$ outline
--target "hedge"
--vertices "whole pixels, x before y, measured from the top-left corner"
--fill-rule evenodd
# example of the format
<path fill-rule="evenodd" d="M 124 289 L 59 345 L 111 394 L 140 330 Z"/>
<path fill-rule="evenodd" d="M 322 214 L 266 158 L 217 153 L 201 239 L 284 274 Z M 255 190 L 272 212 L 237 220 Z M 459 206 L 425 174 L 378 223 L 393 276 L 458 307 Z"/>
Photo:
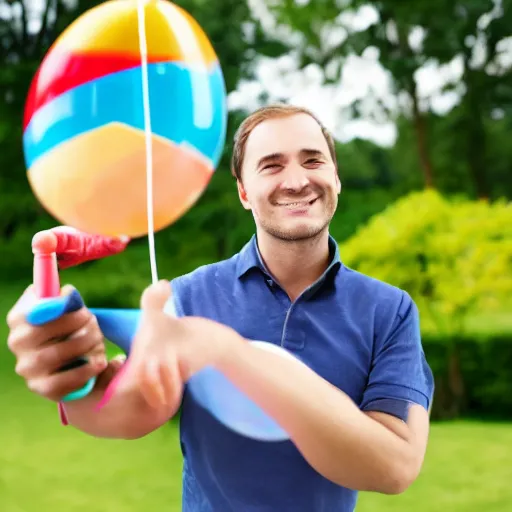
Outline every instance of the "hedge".
<path fill-rule="evenodd" d="M 424 335 L 423 344 L 427 360 L 434 374 L 435 388 L 432 412 L 432 420 L 450 419 L 460 417 L 471 417 L 512 420 L 512 334 L 484 337 L 462 336 L 449 340 Z"/>

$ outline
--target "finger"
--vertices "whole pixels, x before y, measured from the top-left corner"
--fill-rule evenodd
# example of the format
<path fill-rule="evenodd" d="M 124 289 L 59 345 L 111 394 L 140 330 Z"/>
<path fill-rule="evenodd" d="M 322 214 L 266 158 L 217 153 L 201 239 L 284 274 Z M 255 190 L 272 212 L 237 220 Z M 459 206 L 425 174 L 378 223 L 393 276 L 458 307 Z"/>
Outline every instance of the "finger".
<path fill-rule="evenodd" d="M 35 295 L 35 290 L 33 284 L 28 286 L 8 313 L 6 319 L 8 327 L 13 329 L 20 324 L 26 322 L 26 317 L 35 311 L 45 308 L 48 310 L 54 309 L 53 317 L 57 317 L 67 312 L 75 310 L 84 305 L 81 297 L 79 293 L 73 286 L 69 285 L 64 286 L 62 290 L 61 296 L 54 299 L 46 299 L 42 301 Z"/>
<path fill-rule="evenodd" d="M 96 345 L 91 351 L 75 357 L 68 358 L 68 361 L 61 366 L 57 366 L 55 372 L 61 372 L 68 371 L 83 365 L 88 364 L 98 368 L 99 371 L 103 371 L 108 367 L 108 362 L 104 344 L 102 343 Z M 62 342 L 66 344 L 66 341 Z"/>
<path fill-rule="evenodd" d="M 66 286 L 63 293 L 58 297 L 41 300 L 35 303 L 31 310 L 26 313 L 26 320 L 33 325 L 42 325 L 53 321 L 64 315 L 78 310 L 84 307 L 84 302 L 79 292 L 72 287 Z"/>
<path fill-rule="evenodd" d="M 109 366 L 110 367 L 114 368 L 114 370 L 118 371 L 126 362 L 127 358 L 126 354 L 120 354 L 116 356 L 110 361 Z"/>
<path fill-rule="evenodd" d="M 104 387 L 106 388 L 104 394 L 98 402 L 95 407 L 95 411 L 98 412 L 107 405 L 122 386 L 126 379 L 126 376 L 128 372 L 129 366 L 128 359 L 124 363 L 110 379 L 104 381 L 105 383 Z"/>
<path fill-rule="evenodd" d="M 64 296 L 71 295 L 76 289 L 73 285 L 69 284 L 66 284 L 62 287 L 61 292 L 61 296 Z"/>
<path fill-rule="evenodd" d="M 162 377 L 162 381 L 166 398 L 166 404 L 175 404 L 177 397 L 181 395 L 183 386 L 180 373 L 178 366 L 177 356 L 175 354 L 174 357 L 170 364 L 166 365 L 164 374 Z"/>
<path fill-rule="evenodd" d="M 49 375 L 59 371 L 68 371 L 82 364 L 90 364 L 101 370 L 106 368 L 107 364 L 102 334 L 97 325 L 95 317 L 91 317 L 86 325 L 63 340 L 54 342 L 44 345 L 20 358 L 16 366 L 16 373 L 26 379 L 36 378 Z"/>
<path fill-rule="evenodd" d="M 27 383 L 28 388 L 33 392 L 54 401 L 58 401 L 69 394 L 84 387 L 90 379 L 97 376 L 100 372 L 94 367 L 88 364 L 66 372 L 58 373 L 49 376 L 28 380 Z"/>
<path fill-rule="evenodd" d="M 109 384 L 119 373 L 124 366 L 126 362 L 126 355 L 121 355 L 117 356 L 108 362 L 106 369 L 101 373 L 98 379 L 98 386 L 103 389 L 106 389 Z"/>
<path fill-rule="evenodd" d="M 67 314 L 47 324 L 40 326 L 34 326 L 26 322 L 19 325 L 10 331 L 7 342 L 9 348 L 12 353 L 16 355 L 20 355 L 25 351 L 34 350 L 44 345 L 50 344 L 68 337 L 86 325 L 90 321 L 92 314 L 85 307 L 75 312 Z"/>
<path fill-rule="evenodd" d="M 68 352 L 73 355 L 59 354 L 53 349 L 62 347 L 50 347 L 42 351 L 35 351 L 27 354 L 18 360 L 15 369 L 16 373 L 26 380 L 37 379 L 43 378 L 60 373 L 69 372 L 83 366 L 89 366 L 95 371 L 100 372 L 106 369 L 108 364 L 104 348 L 98 346 L 87 352 L 74 348 Z M 69 343 L 65 341 L 61 344 Z"/>
<path fill-rule="evenodd" d="M 155 359 L 150 359 L 141 366 L 139 373 L 139 382 L 141 393 L 148 404 L 152 407 L 157 408 L 166 404 L 165 392 L 162 383 L 162 377 L 160 363 Z"/>
<path fill-rule="evenodd" d="M 27 287 L 11 309 L 9 311 L 6 317 L 6 322 L 9 328 L 13 329 L 17 326 L 25 321 L 25 315 L 33 306 L 36 303 L 37 299 L 35 295 L 33 286 L 32 284 Z"/>
<path fill-rule="evenodd" d="M 171 296 L 171 288 L 170 283 L 166 280 L 163 280 L 151 285 L 144 290 L 141 299 L 141 309 L 145 310 L 162 311 L 167 302 Z"/>

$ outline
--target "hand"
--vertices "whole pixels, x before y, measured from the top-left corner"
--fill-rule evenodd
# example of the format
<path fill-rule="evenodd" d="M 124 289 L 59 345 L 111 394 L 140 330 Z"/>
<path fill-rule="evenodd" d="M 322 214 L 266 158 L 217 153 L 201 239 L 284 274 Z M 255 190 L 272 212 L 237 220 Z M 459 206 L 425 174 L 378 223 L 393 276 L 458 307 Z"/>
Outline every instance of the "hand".
<path fill-rule="evenodd" d="M 7 315 L 7 323 L 10 330 L 7 343 L 9 348 L 16 358 L 15 372 L 23 378 L 31 391 L 52 401 L 59 401 L 69 393 L 81 388 L 93 377 L 97 376 L 107 368 L 104 340 L 95 317 L 83 305 L 78 310 L 65 314 L 43 326 L 33 326 L 26 320 L 26 314 L 36 302 L 30 286 Z M 81 301 L 79 294 L 74 288 L 67 286 L 62 289 L 63 295 L 72 295 L 74 300 Z M 75 362 L 81 359 L 79 365 Z"/>
<path fill-rule="evenodd" d="M 153 407 L 169 407 L 176 411 L 181 401 L 184 384 L 191 376 L 207 366 L 214 366 L 227 351 L 234 340 L 243 340 L 235 332 L 219 323 L 203 318 L 194 317 L 174 318 L 164 312 L 164 308 L 171 295 L 171 288 L 169 282 L 161 280 L 158 284 L 149 286 L 144 292 L 141 299 L 141 307 L 142 315 L 138 331 L 133 341 L 131 351 L 123 378 L 135 380 L 145 400 Z"/>

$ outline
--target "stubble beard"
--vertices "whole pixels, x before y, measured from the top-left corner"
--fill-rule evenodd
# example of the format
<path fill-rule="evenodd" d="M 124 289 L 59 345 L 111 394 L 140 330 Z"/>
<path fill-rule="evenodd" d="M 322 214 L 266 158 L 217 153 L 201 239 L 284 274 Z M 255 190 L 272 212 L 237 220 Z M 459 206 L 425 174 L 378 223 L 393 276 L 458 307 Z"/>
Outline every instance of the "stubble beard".
<path fill-rule="evenodd" d="M 279 240 L 286 242 L 297 242 L 310 241 L 320 236 L 329 226 L 335 212 L 337 204 L 336 200 L 329 198 L 324 205 L 324 210 L 323 221 L 313 224 L 308 223 L 300 224 L 288 229 L 281 227 L 278 221 L 269 221 L 259 218 L 260 227 L 271 236 Z M 318 200 L 325 201 L 325 196 Z"/>

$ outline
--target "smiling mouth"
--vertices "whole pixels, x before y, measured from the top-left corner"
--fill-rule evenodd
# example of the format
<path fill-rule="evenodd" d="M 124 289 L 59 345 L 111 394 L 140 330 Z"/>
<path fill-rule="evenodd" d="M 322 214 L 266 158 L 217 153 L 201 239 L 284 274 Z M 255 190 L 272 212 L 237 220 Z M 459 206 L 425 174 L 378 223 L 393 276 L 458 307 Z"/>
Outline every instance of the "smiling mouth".
<path fill-rule="evenodd" d="M 314 199 L 307 201 L 301 201 L 285 203 L 277 203 L 278 206 L 281 206 L 289 208 L 303 208 L 311 205 L 315 203 L 318 198 L 314 198 Z"/>

